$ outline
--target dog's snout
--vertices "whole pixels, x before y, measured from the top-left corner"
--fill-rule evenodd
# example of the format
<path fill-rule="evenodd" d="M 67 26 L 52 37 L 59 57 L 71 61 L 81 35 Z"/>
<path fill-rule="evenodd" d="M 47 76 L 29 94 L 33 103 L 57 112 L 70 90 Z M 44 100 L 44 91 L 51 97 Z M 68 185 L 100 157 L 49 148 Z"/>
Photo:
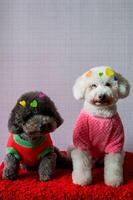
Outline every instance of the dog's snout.
<path fill-rule="evenodd" d="M 40 131 L 43 132 L 45 130 L 46 126 L 47 125 L 42 124 L 40 127 Z"/>
<path fill-rule="evenodd" d="M 104 101 L 106 99 L 106 95 L 105 94 L 101 94 L 98 96 L 101 101 Z"/>

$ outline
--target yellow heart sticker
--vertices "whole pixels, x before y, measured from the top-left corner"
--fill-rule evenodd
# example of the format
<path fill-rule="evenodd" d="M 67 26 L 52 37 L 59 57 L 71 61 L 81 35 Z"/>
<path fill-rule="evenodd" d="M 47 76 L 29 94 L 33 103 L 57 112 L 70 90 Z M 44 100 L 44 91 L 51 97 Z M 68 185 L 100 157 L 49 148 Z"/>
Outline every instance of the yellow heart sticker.
<path fill-rule="evenodd" d="M 91 72 L 93 71 L 89 71 L 85 72 L 85 74 L 86 77 L 91 77 L 93 73 Z"/>
<path fill-rule="evenodd" d="M 105 70 L 105 74 L 108 76 L 113 76 L 114 75 L 114 71 L 110 68 L 106 68 Z"/>
<path fill-rule="evenodd" d="M 19 102 L 20 105 L 24 107 L 26 106 L 26 102 L 27 101 L 23 100 Z"/>

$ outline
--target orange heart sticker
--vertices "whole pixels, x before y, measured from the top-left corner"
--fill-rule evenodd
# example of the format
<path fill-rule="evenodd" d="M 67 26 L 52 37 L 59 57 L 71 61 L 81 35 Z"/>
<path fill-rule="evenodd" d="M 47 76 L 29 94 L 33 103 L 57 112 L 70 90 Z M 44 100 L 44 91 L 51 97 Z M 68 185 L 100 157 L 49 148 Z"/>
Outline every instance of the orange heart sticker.
<path fill-rule="evenodd" d="M 86 77 L 91 77 L 93 73 L 91 72 L 93 71 L 87 71 L 85 74 Z"/>

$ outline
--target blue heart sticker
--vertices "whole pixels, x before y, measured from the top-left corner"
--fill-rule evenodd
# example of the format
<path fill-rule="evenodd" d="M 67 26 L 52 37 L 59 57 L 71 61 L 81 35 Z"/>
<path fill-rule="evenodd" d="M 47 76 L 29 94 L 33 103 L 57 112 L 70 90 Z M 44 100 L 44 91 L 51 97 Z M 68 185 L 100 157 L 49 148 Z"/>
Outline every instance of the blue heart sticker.
<path fill-rule="evenodd" d="M 114 80 L 117 81 L 118 81 L 118 79 L 115 75 L 114 77 Z"/>

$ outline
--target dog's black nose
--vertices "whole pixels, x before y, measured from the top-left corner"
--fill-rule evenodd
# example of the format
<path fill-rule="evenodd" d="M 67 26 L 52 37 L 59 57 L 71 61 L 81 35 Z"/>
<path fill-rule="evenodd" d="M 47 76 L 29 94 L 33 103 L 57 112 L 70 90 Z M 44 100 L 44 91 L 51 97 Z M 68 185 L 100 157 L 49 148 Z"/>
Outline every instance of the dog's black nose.
<path fill-rule="evenodd" d="M 40 128 L 40 132 L 43 132 L 45 130 L 46 126 L 47 125 L 41 125 Z"/>
<path fill-rule="evenodd" d="M 103 101 L 106 99 L 106 95 L 105 94 L 101 94 L 100 96 L 99 94 L 99 98 L 102 102 Z"/>

